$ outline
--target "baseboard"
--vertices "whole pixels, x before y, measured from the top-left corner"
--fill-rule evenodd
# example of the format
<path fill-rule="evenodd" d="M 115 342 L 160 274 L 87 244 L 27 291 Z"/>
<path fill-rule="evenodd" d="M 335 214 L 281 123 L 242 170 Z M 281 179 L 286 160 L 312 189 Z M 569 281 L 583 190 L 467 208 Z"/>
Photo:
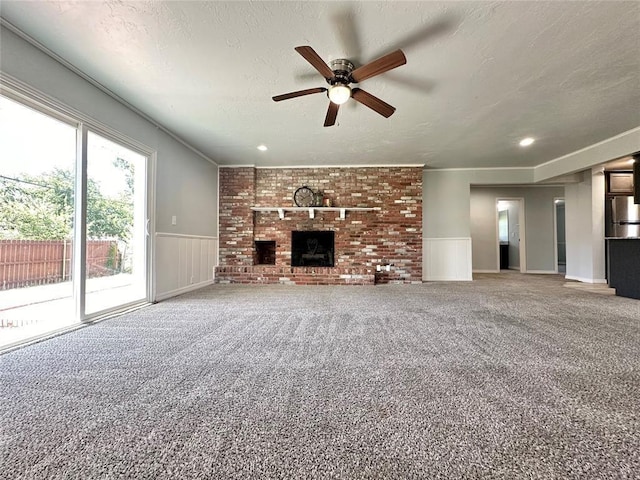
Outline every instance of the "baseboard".
<path fill-rule="evenodd" d="M 213 279 L 201 282 L 183 287 L 156 295 L 155 301 L 157 302 L 199 289 L 206 286 L 211 285 L 215 282 Z"/>
<path fill-rule="evenodd" d="M 608 280 L 604 279 L 593 279 L 574 276 L 569 275 L 565 275 L 565 279 L 579 281 L 584 283 L 601 284 L 606 284 Z"/>
<path fill-rule="evenodd" d="M 429 278 L 429 280 L 423 280 L 423 283 L 434 282 L 434 281 L 443 282 L 457 282 L 464 281 L 462 282 L 469 281 L 473 281 L 473 279 L 471 278 L 460 278 L 454 279 L 446 277 L 439 278 L 437 277 L 431 277 L 433 278 Z"/>
<path fill-rule="evenodd" d="M 558 274 L 558 272 L 556 271 L 544 270 L 527 270 L 527 271 L 523 273 L 530 274 Z M 500 273 L 501 270 L 478 270 L 474 269 L 472 273 L 480 273 L 478 274 L 487 273 Z M 508 269 L 518 272 L 521 271 L 518 269 Z"/>

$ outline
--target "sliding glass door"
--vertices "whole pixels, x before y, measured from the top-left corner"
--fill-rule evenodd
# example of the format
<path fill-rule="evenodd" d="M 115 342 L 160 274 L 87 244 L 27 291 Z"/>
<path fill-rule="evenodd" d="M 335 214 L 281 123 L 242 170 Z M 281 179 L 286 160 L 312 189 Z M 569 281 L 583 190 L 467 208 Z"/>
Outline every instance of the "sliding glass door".
<path fill-rule="evenodd" d="M 103 129 L 34 104 L 28 106 L 0 95 L 0 279 L 0 348 L 49 333 L 118 309 L 148 300 L 150 276 L 149 269 L 149 238 L 147 225 L 149 214 L 148 178 L 151 152 Z"/>
<path fill-rule="evenodd" d="M 147 278 L 146 189 L 147 157 L 90 131 L 88 135 L 87 168 L 86 225 L 85 229 L 86 253 L 85 271 L 86 289 L 85 314 L 90 314 L 110 308 L 144 300 L 147 294 Z"/>

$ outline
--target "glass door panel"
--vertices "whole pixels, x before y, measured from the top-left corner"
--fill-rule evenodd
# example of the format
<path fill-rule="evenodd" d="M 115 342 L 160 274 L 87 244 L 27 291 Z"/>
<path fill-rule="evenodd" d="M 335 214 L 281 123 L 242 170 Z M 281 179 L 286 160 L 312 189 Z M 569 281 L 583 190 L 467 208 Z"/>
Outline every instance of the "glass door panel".
<path fill-rule="evenodd" d="M 89 131 L 87 147 L 87 178 L 86 251 L 85 276 L 86 282 L 85 315 L 91 314 L 147 299 L 147 287 L 146 181 L 147 157 L 99 135 Z"/>
<path fill-rule="evenodd" d="M 80 321 L 75 314 L 72 275 L 74 194 L 77 128 L 0 95 L 0 215 L 0 347 L 9 345 L 63 328 Z"/>

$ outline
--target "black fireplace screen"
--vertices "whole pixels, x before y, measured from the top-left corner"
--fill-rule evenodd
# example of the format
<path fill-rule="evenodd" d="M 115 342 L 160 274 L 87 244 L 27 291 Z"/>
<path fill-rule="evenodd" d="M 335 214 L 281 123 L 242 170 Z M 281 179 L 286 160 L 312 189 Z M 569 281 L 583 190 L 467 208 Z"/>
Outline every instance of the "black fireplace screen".
<path fill-rule="evenodd" d="M 334 240 L 335 236 L 333 231 L 292 231 L 291 255 L 292 254 L 291 266 L 313 266 L 334 267 Z"/>

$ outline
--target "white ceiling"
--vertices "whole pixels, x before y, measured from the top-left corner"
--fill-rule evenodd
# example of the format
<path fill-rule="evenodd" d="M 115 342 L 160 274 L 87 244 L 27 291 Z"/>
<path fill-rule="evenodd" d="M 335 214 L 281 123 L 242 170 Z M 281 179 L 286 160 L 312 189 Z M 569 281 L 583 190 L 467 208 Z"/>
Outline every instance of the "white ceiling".
<path fill-rule="evenodd" d="M 523 167 L 537 165 L 640 126 L 640 2 L 343 2 L 85 1 L 26 2 L 2 0 L 0 15 L 218 163 L 267 166 L 288 165 L 425 164 L 432 167 Z M 360 87 L 398 108 L 389 120 L 352 100 L 341 108 L 336 127 L 322 127 L 329 100 L 323 93 L 274 103 L 272 95 L 326 85 L 324 80 L 293 48 L 300 45 L 311 45 L 323 59 L 348 58 L 358 66 L 400 47 L 406 53 L 407 65 L 361 83 Z M 524 136 L 535 136 L 537 143 L 525 150 L 516 144 Z M 258 144 L 268 145 L 267 153 L 256 150 Z"/>

